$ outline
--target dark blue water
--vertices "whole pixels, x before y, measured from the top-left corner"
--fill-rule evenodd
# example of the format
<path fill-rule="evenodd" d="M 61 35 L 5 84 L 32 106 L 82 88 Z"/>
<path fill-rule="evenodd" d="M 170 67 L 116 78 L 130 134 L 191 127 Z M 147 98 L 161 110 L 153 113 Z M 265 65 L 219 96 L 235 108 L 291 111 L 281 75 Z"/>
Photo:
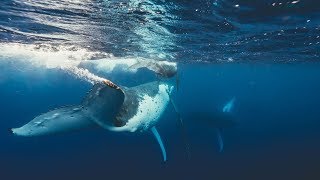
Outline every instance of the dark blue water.
<path fill-rule="evenodd" d="M 0 126 L 0 179 L 9 179 L 179 179 L 319 179 L 320 158 L 319 154 L 320 120 L 320 82 L 319 60 L 320 40 L 320 3 L 309 0 L 284 1 L 207 0 L 194 1 L 178 0 L 173 1 L 157 0 L 141 0 L 105 1 L 99 0 L 71 1 L 2 0 L 0 4 Z M 135 73 L 119 71 L 105 72 L 98 70 L 82 74 L 76 71 L 80 62 L 88 60 L 97 60 L 103 65 L 110 60 L 127 61 L 140 58 L 151 60 L 166 60 L 178 63 L 179 89 L 173 96 L 185 125 L 186 135 L 190 145 L 190 157 L 187 159 L 182 130 L 173 107 L 169 105 L 157 125 L 166 147 L 168 155 L 168 162 L 162 162 L 161 151 L 151 133 L 116 133 L 97 128 L 90 130 L 40 137 L 26 138 L 14 136 L 7 129 L 21 126 L 40 114 L 52 109 L 67 105 L 78 104 L 86 93 L 93 86 L 88 81 L 93 73 L 128 87 L 159 79 L 151 72 L 143 69 Z M 225 103 L 234 97 L 236 98 L 232 114 L 236 126 L 223 129 L 224 151 L 219 152 L 215 127 L 207 120 L 189 117 L 190 112 L 211 112 L 222 109 Z"/>

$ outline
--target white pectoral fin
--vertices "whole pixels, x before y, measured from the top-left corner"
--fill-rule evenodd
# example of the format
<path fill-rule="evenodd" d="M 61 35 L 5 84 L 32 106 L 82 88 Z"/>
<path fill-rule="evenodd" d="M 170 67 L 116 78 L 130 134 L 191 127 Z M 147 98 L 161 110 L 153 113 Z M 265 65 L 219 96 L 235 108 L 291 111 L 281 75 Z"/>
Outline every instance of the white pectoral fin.
<path fill-rule="evenodd" d="M 224 106 L 222 110 L 224 113 L 230 113 L 232 110 L 234 106 L 235 101 L 235 97 L 232 98 L 232 99 L 227 102 Z"/>
<path fill-rule="evenodd" d="M 217 137 L 219 148 L 219 152 L 222 152 L 224 148 L 224 145 L 222 133 L 222 129 L 220 128 L 218 128 L 216 132 L 217 132 Z"/>
<path fill-rule="evenodd" d="M 152 127 L 151 130 L 157 141 L 161 149 L 164 162 L 167 160 L 166 151 L 160 135 L 155 127 Z"/>
<path fill-rule="evenodd" d="M 21 127 L 17 128 L 12 128 L 11 131 L 14 135 L 30 137 L 33 136 L 40 136 L 53 134 L 57 134 L 65 132 L 69 132 L 73 131 L 87 128 L 96 126 L 82 111 L 82 106 L 71 106 L 69 107 L 59 108 L 40 115 Z"/>

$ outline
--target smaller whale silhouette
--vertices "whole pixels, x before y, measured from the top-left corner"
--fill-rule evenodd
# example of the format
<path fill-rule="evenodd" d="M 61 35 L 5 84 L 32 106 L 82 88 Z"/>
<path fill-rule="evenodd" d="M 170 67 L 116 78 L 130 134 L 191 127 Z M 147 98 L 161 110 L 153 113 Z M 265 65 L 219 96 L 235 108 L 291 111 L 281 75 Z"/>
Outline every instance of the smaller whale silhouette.
<path fill-rule="evenodd" d="M 222 111 L 226 113 L 230 113 L 232 110 L 234 106 L 235 100 L 236 100 L 234 96 L 231 100 L 226 103 L 222 109 Z"/>
<path fill-rule="evenodd" d="M 231 113 L 233 108 L 234 108 L 235 98 L 233 98 L 227 102 L 223 107 L 222 110 L 214 110 L 214 109 L 209 112 L 189 112 L 185 115 L 186 119 L 190 119 L 192 121 L 197 121 L 197 123 L 201 122 L 201 125 L 208 127 L 211 127 L 216 129 L 218 145 L 219 145 L 219 152 L 222 152 L 224 149 L 223 133 L 223 129 L 235 127 L 237 124 L 233 117 Z"/>
<path fill-rule="evenodd" d="M 118 132 L 142 132 L 150 129 L 154 135 L 161 149 L 164 161 L 168 160 L 167 159 L 165 148 L 160 136 L 155 126 L 167 106 L 169 102 L 170 94 L 173 89 L 172 85 L 162 82 L 157 81 L 130 88 L 118 86 L 110 81 L 106 80 L 103 82 L 95 84 L 91 90 L 80 105 L 79 105 L 56 109 L 43 114 L 36 117 L 28 123 L 18 128 L 12 128 L 11 132 L 16 135 L 29 137 L 47 135 L 73 131 L 95 126 L 101 127 L 107 130 Z"/>

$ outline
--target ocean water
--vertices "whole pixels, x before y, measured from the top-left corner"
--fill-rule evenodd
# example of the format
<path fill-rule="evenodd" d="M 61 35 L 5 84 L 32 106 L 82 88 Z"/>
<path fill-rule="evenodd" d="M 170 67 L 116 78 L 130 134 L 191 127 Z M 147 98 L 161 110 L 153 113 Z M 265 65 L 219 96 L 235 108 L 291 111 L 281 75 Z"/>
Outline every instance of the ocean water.
<path fill-rule="evenodd" d="M 0 5 L 0 127 L 0 179 L 190 179 L 319 179 L 320 155 L 320 110 L 320 63 L 320 3 L 309 0 L 264 0 L 256 1 L 234 0 L 171 0 L 42 0 L 1 0 Z M 39 137 L 24 137 L 13 135 L 9 129 L 22 126 L 37 116 L 53 109 L 80 103 L 93 84 L 106 78 L 122 86 L 132 87 L 152 81 L 169 81 L 146 68 L 135 70 L 126 68 L 138 60 L 153 62 L 167 61 L 177 63 L 177 76 L 170 79 L 177 86 L 171 97 L 176 107 L 169 103 L 156 125 L 167 151 L 167 161 L 163 162 L 160 148 L 150 131 L 133 133 L 117 133 L 98 128 Z M 222 126 L 223 151 L 220 150 L 217 126 Z M 232 99 L 234 103 L 229 113 L 223 113 L 223 106 Z M 184 123 L 181 127 L 179 115 Z M 230 118 L 233 123 L 228 125 Z"/>

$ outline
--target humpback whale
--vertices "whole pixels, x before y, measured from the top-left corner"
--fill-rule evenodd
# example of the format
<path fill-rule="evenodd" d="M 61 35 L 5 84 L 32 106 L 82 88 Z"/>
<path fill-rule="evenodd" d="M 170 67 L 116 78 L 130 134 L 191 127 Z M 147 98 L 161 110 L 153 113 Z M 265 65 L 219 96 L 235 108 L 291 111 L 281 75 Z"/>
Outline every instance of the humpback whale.
<path fill-rule="evenodd" d="M 108 59 L 92 60 L 82 61 L 78 66 L 78 67 L 88 69 L 90 69 L 94 71 L 101 72 L 110 73 L 114 71 L 121 71 L 135 73 L 138 69 L 145 68 L 153 72 L 159 76 L 159 77 L 166 78 L 170 78 L 176 75 L 177 73 L 177 63 L 175 62 L 163 61 L 159 61 L 141 58 L 130 58 L 126 59 Z"/>
<path fill-rule="evenodd" d="M 187 119 L 196 120 L 207 127 L 212 127 L 216 129 L 217 139 L 219 148 L 219 152 L 222 152 L 224 148 L 224 144 L 223 137 L 222 132 L 223 134 L 223 129 L 228 128 L 230 128 L 236 126 L 236 123 L 231 113 L 234 106 L 235 100 L 235 98 L 233 98 L 227 102 L 223 107 L 222 110 L 216 110 L 214 109 L 209 112 L 190 112 L 186 115 Z"/>
<path fill-rule="evenodd" d="M 96 83 L 84 99 L 80 105 L 73 106 L 56 109 L 40 115 L 21 127 L 11 129 L 12 133 L 18 136 L 25 136 L 29 137 L 54 134 L 76 130 L 78 130 L 96 126 L 101 127 L 107 130 L 118 132 L 141 132 L 149 130 L 153 133 L 161 149 L 164 162 L 167 158 L 165 148 L 161 138 L 155 126 L 170 101 L 170 95 L 174 87 L 168 83 L 156 81 L 129 88 L 116 85 L 110 81 L 105 80 L 102 82 Z"/>

